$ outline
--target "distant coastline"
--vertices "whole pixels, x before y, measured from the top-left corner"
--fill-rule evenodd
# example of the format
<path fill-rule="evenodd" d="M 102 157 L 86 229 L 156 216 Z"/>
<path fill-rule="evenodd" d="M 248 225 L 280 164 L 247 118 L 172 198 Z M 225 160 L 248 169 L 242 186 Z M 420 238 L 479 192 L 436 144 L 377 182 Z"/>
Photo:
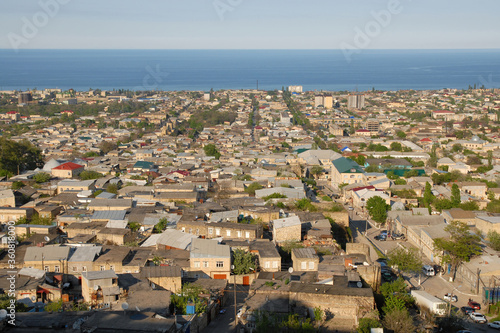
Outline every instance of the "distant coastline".
<path fill-rule="evenodd" d="M 490 88 L 500 88 L 500 49 L 399 50 L 360 50 L 359 54 L 354 54 L 351 63 L 347 62 L 341 50 L 102 50 L 21 50 L 17 53 L 8 49 L 0 49 L 0 90 L 19 90 L 53 88 L 84 90 L 99 88 L 105 90 L 121 89 L 134 90 L 191 90 L 206 91 L 212 89 L 253 89 L 257 87 L 257 79 L 259 89 L 271 90 L 290 85 L 302 85 L 304 90 L 361 91 L 374 89 L 381 90 L 433 90 L 445 88 L 467 89 L 470 84 Z"/>

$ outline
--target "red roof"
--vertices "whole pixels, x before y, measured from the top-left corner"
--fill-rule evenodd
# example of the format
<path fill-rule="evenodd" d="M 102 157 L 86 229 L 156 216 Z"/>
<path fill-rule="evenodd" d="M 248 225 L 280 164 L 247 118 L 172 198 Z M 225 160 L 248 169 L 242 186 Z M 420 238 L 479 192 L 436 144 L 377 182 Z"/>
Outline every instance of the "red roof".
<path fill-rule="evenodd" d="M 433 141 L 429 138 L 424 138 L 419 141 L 423 142 L 431 142 Z"/>
<path fill-rule="evenodd" d="M 62 164 L 57 167 L 56 167 L 52 169 L 59 170 L 75 170 L 81 168 L 85 167 L 84 166 L 71 162 L 67 162 L 63 164 Z"/>
<path fill-rule="evenodd" d="M 16 114 L 19 112 L 15 111 L 11 111 L 7 112 L 7 114 Z"/>
<path fill-rule="evenodd" d="M 371 185 L 367 186 L 366 186 L 354 188 L 353 187 L 352 191 L 355 192 L 359 191 L 363 189 L 372 190 L 370 189 L 375 189 L 375 187 Z"/>
<path fill-rule="evenodd" d="M 355 132 L 371 132 L 369 130 L 365 129 L 360 129 Z"/>
<path fill-rule="evenodd" d="M 190 174 L 190 172 L 182 170 L 176 170 L 174 171 L 173 171 L 167 174 L 169 174 L 178 173 L 183 175 L 185 176 L 189 176 Z"/>

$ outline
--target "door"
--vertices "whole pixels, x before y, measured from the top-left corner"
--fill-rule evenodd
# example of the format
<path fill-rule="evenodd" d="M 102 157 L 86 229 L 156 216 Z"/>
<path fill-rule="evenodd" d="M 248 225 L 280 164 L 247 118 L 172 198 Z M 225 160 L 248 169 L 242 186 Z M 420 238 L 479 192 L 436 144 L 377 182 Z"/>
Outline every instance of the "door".
<path fill-rule="evenodd" d="M 249 276 L 244 276 L 243 279 L 243 285 L 245 286 L 249 286 L 250 284 L 250 280 Z"/>
<path fill-rule="evenodd" d="M 214 277 L 212 278 L 217 279 L 225 280 L 226 278 L 226 274 L 214 274 Z"/>

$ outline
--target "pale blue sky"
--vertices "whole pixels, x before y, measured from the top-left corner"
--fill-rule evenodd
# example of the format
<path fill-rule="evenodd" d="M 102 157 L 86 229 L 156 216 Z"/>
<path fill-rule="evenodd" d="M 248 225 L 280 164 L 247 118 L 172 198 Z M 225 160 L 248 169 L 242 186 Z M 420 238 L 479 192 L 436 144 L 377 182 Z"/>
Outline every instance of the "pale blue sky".
<path fill-rule="evenodd" d="M 42 48 L 97 49 L 337 49 L 348 46 L 372 49 L 453 49 L 500 48 L 500 21 L 497 17 L 500 12 L 500 1 L 490 0 L 412 0 L 308 0 L 148 0 L 144 1 L 116 0 L 5 0 L 0 3 L 0 48 L 38 49 Z M 391 3 L 396 5 L 399 13 L 391 14 L 390 23 L 382 27 L 371 13 L 387 10 Z M 374 31 L 362 47 L 356 37 L 356 28 L 364 32 L 369 27 L 376 29 L 378 24 L 379 31 Z M 51 18 L 42 7 L 43 3 L 57 3 L 59 8 Z M 26 27 L 31 24 L 38 25 L 36 32 L 29 31 Z M 42 21 L 48 17 L 46 24 Z"/>

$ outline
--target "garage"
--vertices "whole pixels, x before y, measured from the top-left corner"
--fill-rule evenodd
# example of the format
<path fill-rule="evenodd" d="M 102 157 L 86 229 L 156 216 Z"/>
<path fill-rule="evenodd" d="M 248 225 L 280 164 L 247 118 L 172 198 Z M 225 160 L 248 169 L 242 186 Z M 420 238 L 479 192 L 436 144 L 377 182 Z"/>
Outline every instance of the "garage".
<path fill-rule="evenodd" d="M 226 274 L 214 274 L 213 278 L 216 279 L 225 280 L 226 278 Z"/>

